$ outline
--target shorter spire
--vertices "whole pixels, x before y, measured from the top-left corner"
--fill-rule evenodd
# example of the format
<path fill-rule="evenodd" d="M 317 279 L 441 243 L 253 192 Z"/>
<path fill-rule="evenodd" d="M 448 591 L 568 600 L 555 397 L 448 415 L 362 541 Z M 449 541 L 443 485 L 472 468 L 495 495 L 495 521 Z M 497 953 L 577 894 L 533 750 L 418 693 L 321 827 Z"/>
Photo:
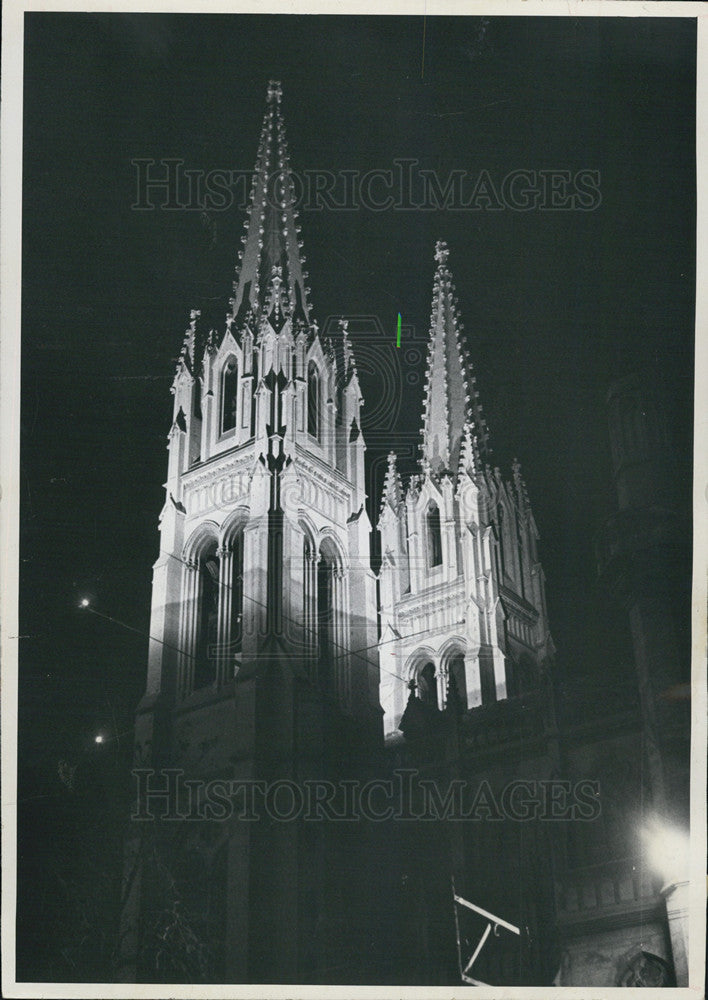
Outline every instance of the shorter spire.
<path fill-rule="evenodd" d="M 448 472 L 455 477 L 459 472 L 464 428 L 468 425 L 473 426 L 477 441 L 476 450 L 488 452 L 486 422 L 483 415 L 468 354 L 463 339 L 463 325 L 459 320 L 455 288 L 447 265 L 449 250 L 445 241 L 440 240 L 435 243 L 434 259 L 437 265 L 434 278 L 427 364 L 422 434 L 423 440 L 421 466 L 435 476 Z"/>

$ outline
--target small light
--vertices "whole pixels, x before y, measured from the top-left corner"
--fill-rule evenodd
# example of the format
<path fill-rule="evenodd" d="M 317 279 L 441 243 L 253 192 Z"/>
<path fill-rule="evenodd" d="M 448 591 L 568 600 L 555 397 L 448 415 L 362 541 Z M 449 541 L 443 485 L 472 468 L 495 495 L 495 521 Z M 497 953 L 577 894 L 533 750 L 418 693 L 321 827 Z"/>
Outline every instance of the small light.
<path fill-rule="evenodd" d="M 85 598 L 83 598 L 80 603 L 80 607 L 85 608 L 89 607 L 90 601 L 89 603 L 89 599 Z"/>
<path fill-rule="evenodd" d="M 663 878 L 666 883 L 679 882 L 685 880 L 687 876 L 689 845 L 687 834 L 676 828 L 654 820 L 647 823 L 642 830 L 643 838 L 645 843 L 647 860 L 653 869 Z"/>
<path fill-rule="evenodd" d="M 95 743 L 100 744 L 104 743 L 104 737 L 101 735 L 97 735 L 95 738 Z"/>

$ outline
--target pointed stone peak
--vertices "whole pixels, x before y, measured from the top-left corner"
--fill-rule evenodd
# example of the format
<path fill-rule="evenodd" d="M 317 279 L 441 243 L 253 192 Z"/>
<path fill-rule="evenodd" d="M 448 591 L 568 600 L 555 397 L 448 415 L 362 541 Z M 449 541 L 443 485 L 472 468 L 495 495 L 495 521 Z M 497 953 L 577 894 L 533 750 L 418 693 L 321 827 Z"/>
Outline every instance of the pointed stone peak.
<path fill-rule="evenodd" d="M 459 320 L 455 288 L 447 265 L 449 250 L 445 241 L 437 241 L 434 256 L 437 265 L 434 278 L 429 340 L 422 435 L 422 461 L 428 464 L 432 475 L 438 476 L 447 471 L 456 477 L 459 470 L 461 450 L 466 426 L 470 425 L 476 438 L 476 449 L 483 455 L 489 452 L 487 428 L 475 384 L 475 380 L 463 338 L 463 325 Z"/>
<path fill-rule="evenodd" d="M 271 293 L 275 269 L 279 278 L 279 306 L 281 314 L 286 301 L 290 314 L 310 325 L 309 289 L 304 285 L 307 275 L 295 205 L 295 194 L 281 109 L 282 89 L 280 82 L 271 80 L 268 85 L 267 100 L 250 195 L 251 200 L 244 226 L 243 249 L 239 254 L 233 298 L 231 302 L 232 313 L 240 328 L 250 307 L 257 319 L 271 307 Z"/>
<path fill-rule="evenodd" d="M 345 367 L 348 367 L 349 363 L 353 356 L 353 351 L 348 331 L 348 320 L 342 317 L 339 321 L 338 325 L 342 336 L 343 351 Z"/>
<path fill-rule="evenodd" d="M 188 328 L 186 329 L 180 354 L 176 366 L 176 375 L 183 369 L 186 369 L 190 374 L 194 374 L 198 366 L 200 351 L 198 328 L 198 322 L 202 312 L 193 308 L 190 312 L 190 322 Z"/>
<path fill-rule="evenodd" d="M 403 486 L 400 474 L 397 468 L 397 456 L 392 450 L 388 456 L 388 463 L 386 475 L 384 480 L 381 509 L 383 509 L 387 503 L 397 515 L 400 511 L 404 496 Z"/>
<path fill-rule="evenodd" d="M 348 319 L 341 318 L 339 321 L 339 326 L 342 337 L 342 355 L 343 361 L 342 372 L 343 384 L 346 385 L 354 379 L 358 379 L 358 373 L 352 344 L 348 329 Z"/>
<path fill-rule="evenodd" d="M 327 336 L 324 341 L 323 348 L 324 354 L 327 361 L 332 368 L 336 368 L 336 355 L 335 346 L 331 336 Z"/>
<path fill-rule="evenodd" d="M 423 478 L 420 474 L 412 474 L 408 481 L 408 488 L 406 494 L 406 502 L 414 505 L 417 501 L 420 494 Z"/>
<path fill-rule="evenodd" d="M 219 345 L 219 336 L 217 330 L 213 326 L 210 330 L 206 340 L 205 349 L 205 353 L 214 354 L 217 352 Z M 227 323 L 226 332 L 231 332 L 231 323 Z"/>

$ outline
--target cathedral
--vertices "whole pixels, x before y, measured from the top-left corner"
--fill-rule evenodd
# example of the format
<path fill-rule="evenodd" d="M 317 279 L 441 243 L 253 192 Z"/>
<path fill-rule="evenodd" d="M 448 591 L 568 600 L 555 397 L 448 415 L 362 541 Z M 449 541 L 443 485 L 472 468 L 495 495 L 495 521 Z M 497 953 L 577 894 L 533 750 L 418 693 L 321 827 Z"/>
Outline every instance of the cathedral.
<path fill-rule="evenodd" d="M 518 461 L 507 473 L 495 466 L 451 273 L 454 257 L 441 239 L 430 251 L 432 298 L 419 469 L 404 482 L 391 450 L 381 497 L 367 497 L 356 345 L 343 319 L 335 336 L 321 334 L 312 305 L 283 120 L 281 84 L 270 81 L 229 313 L 217 330 L 194 309 L 176 367 L 159 554 L 154 566 L 147 685 L 136 715 L 135 767 L 163 782 L 176 773 L 195 789 L 226 782 L 245 788 L 337 786 L 337 802 L 347 782 L 385 781 L 401 773 L 423 775 L 444 793 L 450 782 L 464 783 L 466 797 L 482 783 L 497 802 L 511 781 L 551 782 L 568 771 L 536 521 Z M 618 888 L 609 911 L 568 934 L 559 917 L 559 886 L 566 886 L 567 838 L 564 824 L 520 823 L 490 811 L 495 822 L 405 821 L 364 817 L 357 823 L 282 822 L 231 811 L 218 822 L 189 823 L 166 786 L 161 823 L 133 823 L 126 848 L 122 978 L 142 981 L 548 985 L 577 984 L 578 938 L 589 942 L 609 928 L 646 922 L 641 893 L 626 901 Z M 663 930 L 652 947 L 659 976 L 671 965 Z M 373 531 L 380 536 L 381 568 L 374 573 L 370 556 Z"/>

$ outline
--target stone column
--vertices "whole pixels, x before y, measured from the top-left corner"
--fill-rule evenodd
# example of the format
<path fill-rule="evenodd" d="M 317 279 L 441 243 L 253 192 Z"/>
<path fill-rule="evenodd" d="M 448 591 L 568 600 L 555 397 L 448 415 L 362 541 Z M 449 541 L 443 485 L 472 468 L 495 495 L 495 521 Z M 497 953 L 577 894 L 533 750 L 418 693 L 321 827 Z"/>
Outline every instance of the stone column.
<path fill-rule="evenodd" d="M 342 706 L 344 699 L 344 662 L 343 655 L 344 639 L 343 616 L 343 581 L 344 573 L 342 567 L 334 566 L 330 569 L 332 585 L 332 616 L 331 639 L 332 656 L 334 668 L 334 687 L 338 701 Z"/>
<path fill-rule="evenodd" d="M 187 562 L 183 561 L 182 566 L 180 592 L 180 618 L 178 630 L 178 670 L 177 693 L 179 699 L 184 699 L 186 692 L 188 661 L 188 651 L 186 647 L 186 623 L 188 603 L 189 567 Z"/>
<path fill-rule="evenodd" d="M 351 710 L 351 683 L 352 663 L 350 653 L 352 646 L 352 633 L 349 616 L 351 606 L 349 573 L 341 570 L 341 603 L 340 607 L 341 621 L 341 636 L 340 640 L 341 646 L 341 665 L 343 684 L 343 700 L 342 707 L 347 711 Z"/>
<path fill-rule="evenodd" d="M 313 626 L 312 641 L 313 663 L 313 677 L 318 685 L 321 685 L 320 638 L 320 629 L 325 626 L 319 620 L 319 565 L 322 559 L 320 551 L 314 551 L 312 555 L 313 588 L 312 601 L 311 605 Z"/>
<path fill-rule="evenodd" d="M 437 685 L 437 697 L 438 707 L 441 711 L 446 707 L 447 699 L 447 674 L 448 676 L 447 666 L 441 661 L 436 668 L 435 674 Z"/>
<path fill-rule="evenodd" d="M 313 677 L 316 669 L 317 641 L 317 623 L 316 619 L 317 601 L 317 566 L 318 558 L 317 553 L 311 549 L 304 561 L 304 574 L 305 578 L 304 595 L 305 623 L 304 640 L 308 673 Z"/>
<path fill-rule="evenodd" d="M 183 565 L 182 602 L 182 626 L 180 634 L 180 693 L 183 698 L 190 693 L 193 687 L 194 675 L 194 659 L 196 651 L 198 604 L 199 606 L 199 562 L 191 559 L 185 561 Z"/>
<path fill-rule="evenodd" d="M 468 708 L 475 708 L 482 704 L 481 680 L 479 654 L 479 645 L 475 651 L 470 650 L 465 655 L 466 700 Z"/>
<path fill-rule="evenodd" d="M 233 549 L 229 543 L 217 550 L 217 556 L 220 562 L 218 605 L 218 636 L 216 653 L 217 659 L 216 682 L 218 688 L 232 678 L 233 671 L 229 671 L 229 665 L 234 658 L 230 647 L 233 592 Z"/>

